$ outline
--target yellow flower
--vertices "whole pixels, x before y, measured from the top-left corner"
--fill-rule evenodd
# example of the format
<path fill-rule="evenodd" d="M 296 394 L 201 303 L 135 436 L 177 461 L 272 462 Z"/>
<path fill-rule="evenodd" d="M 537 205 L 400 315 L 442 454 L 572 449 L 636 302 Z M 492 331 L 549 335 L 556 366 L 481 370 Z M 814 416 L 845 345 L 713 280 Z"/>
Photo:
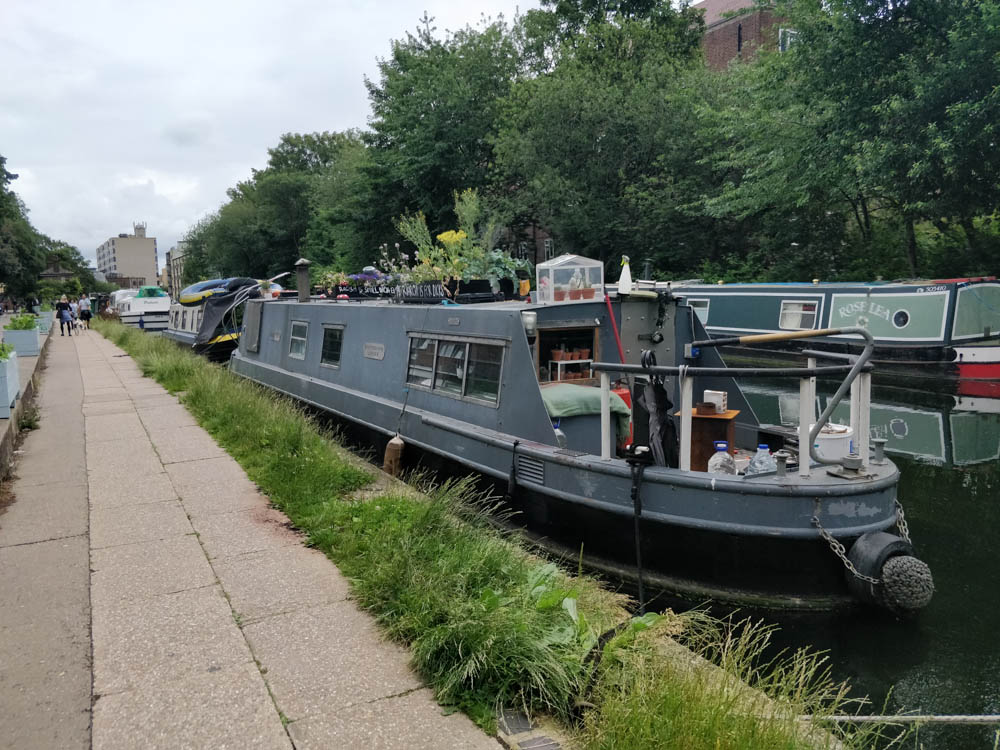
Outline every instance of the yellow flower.
<path fill-rule="evenodd" d="M 458 243 L 467 238 L 467 234 L 463 231 L 449 230 L 438 235 L 437 237 L 438 241 L 447 246 Z"/>

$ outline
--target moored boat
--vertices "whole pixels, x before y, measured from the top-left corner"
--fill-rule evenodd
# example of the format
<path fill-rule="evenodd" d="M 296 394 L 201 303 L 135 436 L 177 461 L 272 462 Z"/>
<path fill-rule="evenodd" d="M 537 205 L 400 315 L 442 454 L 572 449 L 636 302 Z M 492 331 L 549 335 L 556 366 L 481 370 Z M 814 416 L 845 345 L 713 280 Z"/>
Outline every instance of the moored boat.
<path fill-rule="evenodd" d="M 645 579 L 675 593 L 780 607 L 827 607 L 861 599 L 906 612 L 925 606 L 933 589 L 928 569 L 916 557 L 907 537 L 896 492 L 899 471 L 878 447 L 872 455 L 867 438 L 858 440 L 858 454 L 830 457 L 805 449 L 796 468 L 783 453 L 776 469 L 752 476 L 707 474 L 706 459 L 720 433 L 747 448 L 766 440 L 781 448 L 781 437 L 763 434 L 736 380 L 765 374 L 791 376 L 805 389 L 816 375 L 844 374 L 847 379 L 821 415 L 800 410 L 799 443 L 809 447 L 847 390 L 858 435 L 867 436 L 870 334 L 849 326 L 826 334 L 858 336 L 868 341 L 856 363 L 789 369 L 727 368 L 690 307 L 666 291 L 538 304 L 515 302 L 457 305 L 315 300 L 300 292 L 300 300 L 248 301 L 240 343 L 229 362 L 232 371 L 324 410 L 385 441 L 398 435 L 408 448 L 487 478 L 503 489 L 520 522 L 541 539 L 582 554 L 595 567 L 620 570 L 635 563 L 640 548 Z M 722 413 L 695 413 L 694 394 L 724 392 L 727 403 Z M 624 375 L 630 386 L 611 388 L 613 375 Z"/>
<path fill-rule="evenodd" d="M 143 286 L 133 295 L 126 296 L 118 302 L 118 315 L 123 324 L 149 331 L 162 331 L 166 329 L 168 321 L 170 305 L 169 295 L 162 289 L 156 286 Z"/>
<path fill-rule="evenodd" d="M 170 306 L 168 325 L 164 333 L 166 337 L 192 348 L 198 353 L 219 361 L 227 360 L 237 345 L 242 325 L 243 303 L 250 298 L 260 298 L 260 281 L 251 278 L 234 277 L 223 279 L 213 279 L 195 283 L 181 291 L 176 302 Z M 269 291 L 273 294 L 280 293 L 281 287 L 271 281 Z"/>
<path fill-rule="evenodd" d="M 862 326 L 872 333 L 875 341 L 874 360 L 882 374 L 900 373 L 915 378 L 951 377 L 961 379 L 1000 380 L 1000 283 L 993 277 L 898 282 L 842 283 L 732 284 L 713 285 L 683 282 L 676 284 L 656 283 L 657 288 L 668 286 L 692 308 L 711 337 L 717 338 L 793 330 L 813 330 L 846 326 Z M 750 351 L 735 345 L 726 351 L 739 355 L 783 357 L 797 354 L 806 344 L 794 340 L 778 342 Z M 812 349 L 848 353 L 861 351 L 859 342 L 836 334 L 808 340 Z"/>

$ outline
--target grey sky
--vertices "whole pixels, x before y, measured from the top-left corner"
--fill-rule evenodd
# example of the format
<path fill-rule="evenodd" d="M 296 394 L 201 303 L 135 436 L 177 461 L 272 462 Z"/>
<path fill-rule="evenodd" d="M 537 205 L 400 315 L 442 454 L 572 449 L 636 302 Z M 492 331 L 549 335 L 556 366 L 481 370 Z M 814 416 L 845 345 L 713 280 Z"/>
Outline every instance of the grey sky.
<path fill-rule="evenodd" d="M 366 126 L 369 109 L 363 78 L 377 76 L 376 58 L 387 56 L 391 41 L 415 29 L 426 8 L 440 32 L 477 23 L 482 15 L 512 17 L 516 11 L 538 6 L 537 0 L 429 0 L 422 3 L 296 0 L 176 0 L 153 2 L 149 0 L 4 0 L 0 5 L 0 154 L 7 158 L 7 169 L 20 175 L 12 186 L 29 208 L 31 221 L 39 231 L 76 246 L 92 262 L 98 244 L 144 220 L 157 240 L 161 258 L 192 224 L 225 201 L 225 189 L 266 163 L 266 151 L 286 132 L 335 131 Z"/>

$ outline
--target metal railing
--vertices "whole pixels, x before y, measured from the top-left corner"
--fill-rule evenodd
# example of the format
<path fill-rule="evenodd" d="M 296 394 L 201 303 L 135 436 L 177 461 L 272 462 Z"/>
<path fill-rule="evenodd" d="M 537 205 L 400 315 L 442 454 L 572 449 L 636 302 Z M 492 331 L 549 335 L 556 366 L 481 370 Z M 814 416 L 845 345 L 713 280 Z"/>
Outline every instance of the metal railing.
<path fill-rule="evenodd" d="M 817 437 L 846 393 L 851 392 L 851 425 L 855 438 L 855 453 L 859 457 L 862 470 L 868 465 L 869 449 L 871 367 L 869 363 L 875 340 L 865 328 L 845 327 L 807 331 L 795 331 L 693 341 L 684 348 L 689 356 L 697 347 L 716 347 L 734 344 L 749 345 L 836 335 L 859 335 L 866 343 L 860 355 L 839 355 L 808 351 L 807 367 L 746 367 L 646 366 L 604 362 L 592 362 L 591 369 L 600 373 L 601 389 L 601 406 L 602 458 L 611 458 L 610 409 L 610 373 L 616 373 L 677 376 L 681 395 L 680 414 L 680 469 L 690 471 L 693 398 L 693 381 L 696 376 L 753 377 L 800 377 L 799 443 L 800 449 L 799 476 L 810 476 L 810 460 L 821 465 L 835 465 L 841 462 L 820 456 L 816 449 Z M 845 378 L 818 418 L 814 420 L 815 380 L 817 376 L 846 374 Z M 817 366 L 816 356 L 849 360 L 849 364 Z M 803 452 L 803 446 L 809 446 L 808 452 Z"/>

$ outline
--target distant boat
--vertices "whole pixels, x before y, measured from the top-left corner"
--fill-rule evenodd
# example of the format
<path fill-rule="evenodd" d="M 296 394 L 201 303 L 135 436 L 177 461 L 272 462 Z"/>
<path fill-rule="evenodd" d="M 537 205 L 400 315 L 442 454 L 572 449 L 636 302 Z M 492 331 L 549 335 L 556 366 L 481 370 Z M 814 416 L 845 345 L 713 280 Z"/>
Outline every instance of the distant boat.
<path fill-rule="evenodd" d="M 673 294 L 685 301 L 713 339 L 726 339 L 749 334 L 859 326 L 868 330 L 875 339 L 874 361 L 880 375 L 902 372 L 913 377 L 1000 380 L 1000 282 L 993 276 L 920 281 L 853 283 L 722 284 L 716 285 L 687 282 L 638 282 L 638 288 L 670 289 Z M 757 357 L 796 354 L 805 348 L 855 354 L 862 348 L 848 337 L 832 335 L 801 341 L 786 341 L 750 350 L 733 341 L 724 351 Z"/>
<path fill-rule="evenodd" d="M 131 327 L 139 328 L 149 331 L 164 331 L 167 327 L 171 301 L 168 294 L 158 286 L 142 286 L 134 295 L 125 297 L 118 302 L 118 309 L 119 317 L 122 323 Z"/>
<path fill-rule="evenodd" d="M 198 353 L 218 361 L 226 360 L 237 345 L 242 325 L 243 303 L 249 299 L 259 299 L 261 281 L 245 277 L 232 277 L 224 279 L 213 279 L 195 283 L 181 291 L 176 302 L 170 306 L 168 324 L 164 336 L 192 348 Z M 272 281 L 270 287 L 271 294 L 279 294 L 283 288 Z"/>

